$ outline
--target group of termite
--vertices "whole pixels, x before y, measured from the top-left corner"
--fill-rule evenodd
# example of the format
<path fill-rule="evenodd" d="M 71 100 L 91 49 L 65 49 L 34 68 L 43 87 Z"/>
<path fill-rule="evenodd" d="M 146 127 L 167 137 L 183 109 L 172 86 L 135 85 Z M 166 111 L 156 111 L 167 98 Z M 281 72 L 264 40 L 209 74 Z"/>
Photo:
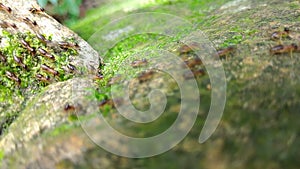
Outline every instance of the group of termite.
<path fill-rule="evenodd" d="M 271 34 L 271 39 L 279 42 L 279 44 L 275 46 L 270 48 L 270 54 L 274 55 L 288 53 L 292 56 L 292 52 L 300 52 L 300 48 L 297 44 L 293 43 L 289 45 L 282 45 L 282 39 L 290 37 L 290 31 L 288 28 L 284 28 L 284 30 L 275 32 Z M 27 17 L 23 18 L 17 18 L 21 21 L 25 23 L 36 32 L 36 36 L 41 42 L 50 47 L 57 46 L 63 49 L 73 49 L 77 50 L 81 47 L 76 43 L 62 42 L 53 42 L 45 38 L 45 36 L 38 32 L 38 25 L 36 21 L 32 20 Z M 183 74 L 184 79 L 190 79 L 195 77 L 200 76 L 205 74 L 205 70 L 197 67 L 202 64 L 201 59 L 197 57 L 184 60 L 184 65 L 192 70 Z M 33 55 L 39 54 L 55 62 L 55 57 L 44 49 L 40 48 L 36 49 L 30 46 L 28 42 L 21 38 L 20 41 L 21 45 L 26 49 Z M 224 58 L 227 60 L 227 57 L 232 54 L 236 51 L 236 46 L 230 46 L 223 49 L 218 50 L 217 54 L 221 59 Z M 156 71 L 154 70 L 149 70 L 141 73 L 137 77 L 141 83 L 152 79 Z M 183 55 L 189 53 L 198 48 L 197 44 L 192 44 L 188 45 L 182 45 L 178 50 L 180 55 Z M 58 76 L 60 74 L 55 69 L 45 64 L 40 65 L 40 69 L 54 76 Z M 145 66 L 149 63 L 147 59 L 142 59 L 131 62 L 131 66 L 134 68 Z M 45 9 L 38 7 L 32 7 L 27 10 L 31 13 L 35 15 L 41 15 L 45 14 Z M 6 29 L 11 28 L 16 30 L 19 28 L 13 23 L 9 23 L 5 21 L 0 21 L 0 27 Z M 6 71 L 6 76 L 10 79 L 14 81 L 20 85 L 21 81 L 14 72 Z M 18 65 L 24 69 L 27 69 L 27 65 L 25 65 L 20 57 L 14 55 L 13 59 Z M 10 16 L 13 10 L 10 7 L 6 6 L 2 3 L 0 3 L 0 11 L 4 11 Z M 51 77 L 40 74 L 36 74 L 37 79 L 43 82 L 49 83 Z M 105 99 L 107 100 L 102 100 L 99 104 L 100 107 L 107 105 L 114 107 L 115 103 L 110 99 Z M 117 76 L 112 78 L 108 81 L 107 85 L 112 85 L 121 81 L 121 76 Z M 64 107 L 64 111 L 74 111 L 76 107 L 67 103 Z M 94 80 L 99 80 L 103 79 L 103 75 L 100 73 L 94 76 Z M 6 62 L 6 57 L 0 52 L 0 62 Z M 71 64 L 66 65 L 71 71 L 75 71 L 76 67 Z"/>
<path fill-rule="evenodd" d="M 293 39 L 293 38 L 290 33 L 291 33 L 289 28 L 285 27 L 283 31 L 274 31 L 276 32 L 272 33 L 271 38 L 272 40 L 280 42 L 279 43 L 279 44 L 275 46 L 270 49 L 270 53 L 273 55 L 280 54 L 289 53 L 291 57 L 293 57 L 293 53 L 296 52 L 300 52 L 300 45 L 299 47 L 296 43 L 292 43 L 288 45 L 283 45 L 282 43 L 282 39 L 287 39 L 285 38 Z M 298 37 L 298 41 L 299 39 L 300 37 Z"/>
<path fill-rule="evenodd" d="M 282 31 L 276 31 L 271 34 L 271 39 L 279 43 L 278 45 L 271 47 L 269 51 L 271 55 L 288 54 L 292 55 L 293 52 L 300 52 L 300 48 L 297 44 L 293 43 L 289 45 L 283 45 L 281 39 L 290 38 L 290 31 L 287 27 Z M 205 75 L 205 70 L 199 67 L 202 63 L 201 59 L 197 57 L 189 57 L 184 59 L 184 64 L 181 66 L 186 67 L 186 66 L 192 71 L 188 71 L 183 74 L 184 79 L 186 80 L 199 77 Z M 235 53 L 237 49 L 236 46 L 228 46 L 230 47 L 220 49 L 216 51 L 216 55 L 221 59 L 227 60 L 229 56 Z M 191 43 L 188 45 L 184 44 L 178 48 L 179 55 L 182 56 L 191 53 L 195 50 L 199 49 L 199 44 L 195 43 Z M 149 70 L 140 73 L 137 77 L 140 83 L 147 81 L 153 78 L 156 71 L 154 70 Z M 106 105 L 113 107 L 117 104 L 122 104 L 123 100 L 119 98 L 113 101 L 110 99 L 106 99 L 102 100 L 99 104 L 100 108 Z M 140 60 L 136 60 L 131 63 L 131 67 L 135 68 L 148 65 L 147 59 L 142 59 Z M 108 85 L 112 85 L 121 82 L 122 77 L 118 75 L 108 80 Z M 70 108 L 67 104 L 66 109 Z"/>
<path fill-rule="evenodd" d="M 69 49 L 76 50 L 81 49 L 77 43 L 65 42 L 55 42 L 47 39 L 43 34 L 39 33 L 39 27 L 37 22 L 28 18 L 28 17 L 21 18 L 13 16 L 13 10 L 9 7 L 0 2 L 0 11 L 7 13 L 8 17 L 13 17 L 19 21 L 23 22 L 31 28 L 36 33 L 36 37 L 40 42 L 44 44 L 48 47 L 54 47 L 59 46 L 60 49 L 65 50 Z M 40 47 L 36 48 L 32 47 L 29 42 L 20 37 L 19 42 L 22 46 L 25 49 L 33 56 L 40 55 L 54 62 L 56 60 L 54 55 L 47 51 L 47 50 Z M 52 67 L 46 64 L 41 64 L 40 69 L 46 73 L 51 75 L 55 77 L 59 76 L 59 72 Z M 13 72 L 7 70 L 5 73 L 7 78 L 13 81 L 18 85 L 22 83 L 21 79 Z M 18 30 L 18 26 L 14 23 L 10 23 L 6 21 L 0 21 L 0 27 L 7 30 L 8 29 Z M 35 15 L 45 15 L 45 9 L 40 7 L 32 7 L 27 10 L 32 14 Z M 15 54 L 14 54 L 13 58 L 14 62 L 18 64 L 22 69 L 26 70 L 28 69 L 27 64 L 23 63 L 23 59 Z M 37 80 L 46 83 L 50 83 L 50 76 L 40 74 L 36 74 L 35 76 Z M 7 58 L 4 54 L 0 52 L 0 62 L 6 63 Z M 74 72 L 77 68 L 73 65 L 68 63 L 67 68 L 71 71 L 69 72 Z"/>

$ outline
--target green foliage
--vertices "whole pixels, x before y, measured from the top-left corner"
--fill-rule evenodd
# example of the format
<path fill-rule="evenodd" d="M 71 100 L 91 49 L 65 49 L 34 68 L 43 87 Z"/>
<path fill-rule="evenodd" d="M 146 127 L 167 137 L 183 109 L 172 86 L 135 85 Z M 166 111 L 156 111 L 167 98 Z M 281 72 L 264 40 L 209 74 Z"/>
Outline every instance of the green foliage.
<path fill-rule="evenodd" d="M 60 1 L 56 0 L 38 0 L 38 2 L 40 6 L 44 7 L 49 3 L 50 3 L 55 7 L 54 9 L 57 14 L 61 15 L 68 14 L 72 17 L 78 17 L 79 15 L 79 8 L 82 2 L 82 0 L 64 0 Z"/>
<path fill-rule="evenodd" d="M 2 165 L 2 161 L 4 157 L 4 155 L 5 155 L 3 150 L 1 148 L 0 151 L 0 168 Z"/>

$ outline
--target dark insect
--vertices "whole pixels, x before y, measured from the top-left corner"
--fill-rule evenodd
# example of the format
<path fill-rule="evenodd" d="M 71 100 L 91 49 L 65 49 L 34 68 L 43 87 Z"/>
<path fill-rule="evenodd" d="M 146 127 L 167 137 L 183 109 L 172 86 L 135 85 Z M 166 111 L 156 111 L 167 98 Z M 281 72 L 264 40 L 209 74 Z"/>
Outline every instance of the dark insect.
<path fill-rule="evenodd" d="M 71 105 L 68 103 L 66 103 L 64 107 L 64 111 L 67 112 L 72 112 L 76 110 L 76 107 L 72 105 Z"/>
<path fill-rule="evenodd" d="M 33 14 L 40 14 L 45 12 L 45 9 L 40 7 L 39 9 L 34 7 L 32 7 L 28 10 Z"/>
<path fill-rule="evenodd" d="M 99 105 L 100 108 L 103 107 L 107 105 L 113 108 L 116 106 L 118 106 L 122 105 L 124 101 L 123 98 L 118 98 L 114 99 L 113 100 L 111 99 L 105 99 L 100 102 Z"/>
<path fill-rule="evenodd" d="M 131 65 L 133 68 L 142 67 L 140 66 L 145 66 L 149 63 L 148 62 L 144 57 L 142 60 L 136 60 L 131 63 Z"/>
<path fill-rule="evenodd" d="M 52 42 L 48 40 L 47 40 L 44 35 L 43 35 L 39 33 L 36 34 L 36 35 L 39 40 L 43 43 L 46 44 Z"/>
<path fill-rule="evenodd" d="M 191 79 L 198 76 L 202 76 L 205 75 L 205 71 L 202 69 L 196 69 L 198 70 L 189 71 L 183 74 L 185 75 L 183 75 L 184 79 L 187 79 L 185 80 L 190 79 Z"/>
<path fill-rule="evenodd" d="M 57 71 L 45 64 L 42 64 L 41 67 L 42 71 L 43 69 L 44 71 L 49 73 L 55 76 L 58 76 L 59 74 L 59 72 Z"/>
<path fill-rule="evenodd" d="M 279 45 L 275 46 L 270 49 L 270 53 L 273 55 L 275 54 L 279 54 L 290 53 L 290 54 L 292 58 L 292 52 L 297 51 L 298 49 L 298 48 L 297 44 L 293 43 L 290 45 Z"/>
<path fill-rule="evenodd" d="M 138 78 L 140 82 L 144 82 L 150 80 L 153 76 L 155 73 L 155 71 L 154 70 L 151 70 L 143 72 L 139 75 L 138 74 Z"/>
<path fill-rule="evenodd" d="M 9 13 L 13 12 L 12 11 L 12 9 L 11 8 L 6 6 L 2 3 L 0 3 L 0 10 L 3 10 Z"/>
<path fill-rule="evenodd" d="M 1 53 L 0 54 L 0 60 L 1 62 L 6 63 L 7 61 L 6 57 Z"/>
<path fill-rule="evenodd" d="M 9 24 L 9 26 L 15 29 L 17 29 L 19 28 L 15 25 L 17 24 L 11 23 L 13 24 Z"/>
<path fill-rule="evenodd" d="M 101 70 L 98 69 L 97 73 L 94 75 L 93 80 L 102 80 L 104 77 L 101 71 Z"/>
<path fill-rule="evenodd" d="M 33 21 L 28 18 L 28 17 L 24 17 L 26 18 L 23 18 L 23 21 L 30 26 L 34 27 L 38 26 L 36 21 Z"/>
<path fill-rule="evenodd" d="M 1 28 L 7 28 L 12 27 L 10 28 L 18 29 L 16 25 L 17 24 L 12 23 L 12 24 L 5 21 L 2 21 L 0 24 Z"/>
<path fill-rule="evenodd" d="M 41 48 L 38 48 L 38 52 L 42 55 L 52 60 L 55 60 L 55 57 L 47 52 L 47 51 Z"/>
<path fill-rule="evenodd" d="M 232 46 L 230 46 L 228 47 L 227 48 L 218 50 L 217 53 L 220 58 L 224 58 L 225 56 L 226 61 L 228 56 L 236 51 L 236 47 Z"/>
<path fill-rule="evenodd" d="M 277 31 L 272 33 L 271 38 L 273 40 L 280 40 L 281 43 L 281 39 L 284 38 L 289 37 L 290 32 L 289 28 L 284 28 L 284 31 Z"/>
<path fill-rule="evenodd" d="M 66 49 L 79 49 L 79 45 L 76 43 L 62 42 L 58 42 L 58 44 L 61 48 Z"/>
<path fill-rule="evenodd" d="M 35 54 L 35 49 L 30 46 L 28 42 L 27 42 L 23 39 L 21 39 L 21 43 L 23 47 L 24 47 L 30 52 L 34 54 Z"/>
<path fill-rule="evenodd" d="M 201 58 L 200 60 L 197 56 L 197 58 L 195 58 L 188 60 L 184 61 L 186 65 L 190 68 L 193 68 L 198 65 L 201 65 L 202 63 Z"/>
<path fill-rule="evenodd" d="M 6 76 L 10 79 L 14 81 L 19 85 L 20 85 L 21 81 L 14 73 L 7 71 L 6 72 Z"/>
<path fill-rule="evenodd" d="M 68 64 L 67 67 L 71 72 L 73 72 L 77 70 L 75 66 L 71 64 Z"/>
<path fill-rule="evenodd" d="M 110 78 L 109 82 L 108 80 L 108 85 L 112 85 L 117 83 L 120 82 L 122 77 L 120 76 L 122 75 L 117 75 L 117 76 Z"/>
<path fill-rule="evenodd" d="M 112 100 L 110 99 L 104 99 L 106 100 L 102 100 L 99 104 L 99 107 L 104 107 L 102 106 L 108 105 L 112 107 L 114 106 L 114 104 Z"/>
<path fill-rule="evenodd" d="M 3 21 L 0 23 L 1 28 L 7 28 L 11 26 L 7 23 L 8 22 Z"/>
<path fill-rule="evenodd" d="M 99 74 L 96 74 L 93 78 L 93 80 L 101 80 L 105 77 L 103 75 L 98 73 Z"/>
<path fill-rule="evenodd" d="M 41 74 L 36 74 L 36 76 L 35 76 L 38 80 L 46 83 L 50 83 L 50 77 L 48 76 L 44 76 Z"/>
<path fill-rule="evenodd" d="M 193 43 L 186 45 L 186 44 L 181 46 L 178 50 L 180 54 L 183 54 L 192 52 L 194 50 L 199 49 L 199 44 L 195 42 L 191 42 Z"/>
<path fill-rule="evenodd" d="M 43 55 L 46 55 L 48 52 L 41 48 L 38 48 L 38 52 Z"/>
<path fill-rule="evenodd" d="M 15 55 L 14 54 L 13 58 L 16 63 L 20 66 L 26 70 L 27 68 L 27 67 L 23 62 L 21 58 L 20 58 Z"/>

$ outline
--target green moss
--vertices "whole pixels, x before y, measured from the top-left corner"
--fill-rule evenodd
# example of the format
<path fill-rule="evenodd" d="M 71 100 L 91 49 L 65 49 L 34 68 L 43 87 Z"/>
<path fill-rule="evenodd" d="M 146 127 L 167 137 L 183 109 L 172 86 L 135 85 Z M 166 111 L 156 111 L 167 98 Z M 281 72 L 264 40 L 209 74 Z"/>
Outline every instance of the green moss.
<path fill-rule="evenodd" d="M 290 4 L 280 4 L 276 7 L 270 6 L 256 8 L 238 13 L 232 17 L 228 14 L 220 15 L 216 13 L 208 14 L 208 3 L 213 1 L 186 1 L 182 0 L 169 3 L 162 3 L 164 5 L 141 8 L 136 11 L 165 11 L 176 14 L 188 19 L 200 28 L 209 29 L 207 34 L 211 36 L 213 40 L 219 41 L 218 46 L 226 47 L 232 45 L 237 45 L 239 51 L 223 63 L 228 82 L 226 107 L 220 124 L 213 136 L 205 144 L 192 146 L 192 150 L 186 150 L 185 145 L 181 144 L 174 149 L 159 156 L 146 159 L 133 160 L 125 159 L 127 168 L 134 168 L 142 166 L 146 168 L 158 168 L 157 166 L 162 164 L 166 168 L 214 168 L 212 164 L 217 160 L 219 164 L 223 165 L 218 158 L 225 158 L 224 168 L 246 168 L 295 168 L 299 167 L 298 162 L 300 142 L 297 136 L 299 132 L 299 102 L 300 90 L 298 74 L 299 74 L 299 65 L 295 64 L 299 59 L 297 53 L 292 60 L 288 55 L 269 56 L 268 52 L 269 48 L 268 44 L 276 44 L 268 39 L 269 26 L 267 22 L 273 22 L 276 17 L 276 22 L 289 23 L 292 30 L 296 30 L 299 18 L 293 18 L 294 12 L 283 13 L 283 9 Z M 105 66 L 101 67 L 105 79 L 99 81 L 99 91 L 95 91 L 91 99 L 95 98 L 100 101 L 111 98 L 109 93 L 112 87 L 107 86 L 108 80 L 112 77 L 116 76 L 115 72 L 124 73 L 122 69 L 127 70 L 121 65 L 123 61 L 146 50 L 164 49 L 170 51 L 178 48 L 177 40 L 181 37 L 169 38 L 158 35 L 149 34 L 145 35 L 137 35 L 123 40 L 110 49 L 105 58 Z M 209 84 L 209 76 L 197 78 L 201 95 L 201 108 L 195 125 L 186 140 L 198 139 L 200 130 L 203 126 L 208 111 L 210 107 L 210 97 L 211 91 L 206 90 L 206 85 Z M 140 137 L 150 136 L 160 133 L 169 127 L 176 117 L 165 115 L 150 126 L 146 125 L 130 125 L 129 135 Z M 58 136 L 79 126 L 77 118 L 70 116 L 68 123 L 59 126 L 48 134 Z M 82 31 L 85 39 L 96 30 L 90 23 L 99 18 L 92 18 L 83 25 L 79 25 L 75 30 Z M 124 13 L 112 11 L 101 19 L 97 24 L 101 25 Z M 106 105 L 101 112 L 105 117 L 115 112 L 111 106 Z M 178 98 L 170 97 L 167 109 L 177 104 Z M 207 154 L 216 154 L 215 160 L 207 160 Z M 222 148 L 218 149 L 213 143 L 217 141 L 222 143 Z M 135 72 L 128 72 L 128 77 L 136 77 Z M 120 131 L 126 131 L 126 125 L 120 125 Z M 78 118 L 82 120 L 87 120 L 93 116 Z M 172 10 L 182 8 L 182 13 Z M 151 58 L 151 54 L 140 57 Z M 89 27 L 90 29 L 86 35 L 84 31 Z M 267 8 L 262 13 L 260 8 Z M 248 17 L 255 13 L 255 18 Z M 86 159 L 93 160 L 96 156 Z M 199 4 L 205 6 L 199 8 Z M 238 164 L 237 167 L 231 164 Z M 85 157 L 89 157 L 87 152 Z M 88 165 L 93 165 L 92 161 Z M 220 2 L 225 3 L 225 1 L 216 1 Z M 253 49 L 255 52 L 248 51 Z"/>
<path fill-rule="evenodd" d="M 1 162 L 4 156 L 4 150 L 1 149 L 0 152 L 0 160 Z"/>
<path fill-rule="evenodd" d="M 291 9 L 299 9 L 300 5 L 298 1 L 294 1 L 296 2 L 289 3 L 291 4 L 289 5 Z"/>
<path fill-rule="evenodd" d="M 158 12 L 172 14 L 186 19 L 196 24 L 201 23 L 208 13 L 214 9 L 229 1 L 230 0 L 214 0 L 216 1 L 209 0 L 205 0 L 201 1 L 195 0 L 188 1 L 180 0 L 160 0 L 152 1 L 148 0 L 144 1 L 136 0 L 129 1 L 116 1 L 113 3 L 109 3 L 102 5 L 99 7 L 88 11 L 86 17 L 76 23 L 69 23 L 68 26 L 86 40 L 94 33 L 99 30 L 99 28 L 116 19 L 123 17 L 128 14 L 133 14 L 139 12 Z M 209 24 L 207 21 L 204 23 Z M 123 10 L 127 8 L 129 10 Z"/>
<path fill-rule="evenodd" d="M 181 36 L 180 32 L 177 37 L 166 37 L 161 35 L 153 34 L 149 34 L 135 35 L 123 40 L 115 45 L 112 49 L 110 49 L 104 59 L 105 66 L 100 69 L 103 74 L 104 78 L 98 82 L 100 89 L 102 90 L 93 92 L 93 97 L 100 101 L 112 98 L 111 97 L 111 91 L 121 91 L 117 90 L 122 86 L 120 85 L 113 85 L 112 87 L 107 85 L 108 81 L 113 77 L 120 75 L 122 81 L 131 79 L 137 77 L 140 72 L 138 68 L 133 70 L 130 64 L 131 62 L 142 58 L 150 61 L 152 57 L 156 57 L 150 51 L 163 50 L 172 50 L 173 45 L 176 45 Z M 105 115 L 112 111 L 110 106 L 105 106 L 101 109 L 101 113 Z M 149 52 L 141 52 L 141 48 L 142 49 Z M 143 69 L 148 67 L 146 65 Z"/>
<path fill-rule="evenodd" d="M 72 29 L 76 31 L 79 35 L 85 39 L 88 39 L 94 32 L 98 30 L 99 27 L 96 25 L 104 25 L 111 21 L 110 15 L 114 13 L 114 14 L 119 13 L 119 16 L 122 17 L 122 13 L 124 13 L 123 9 L 126 8 L 136 9 L 143 8 L 148 6 L 152 6 L 154 4 L 163 4 L 169 1 L 165 0 L 153 1 L 147 0 L 141 3 L 141 1 L 139 0 L 132 0 L 130 1 L 116 1 L 113 3 L 108 3 L 100 6 L 99 8 L 95 9 L 89 10 L 85 18 L 76 23 L 69 23 L 68 26 Z"/>
<path fill-rule="evenodd" d="M 73 50 L 62 51 L 54 48 L 50 48 L 38 40 L 36 36 L 28 32 L 24 34 L 19 33 L 14 35 L 4 31 L 3 34 L 3 38 L 8 40 L 8 44 L 0 50 L 1 54 L 6 58 L 6 62 L 1 62 L 1 67 L 0 72 L 2 76 L 1 82 L 1 86 L 11 89 L 25 89 L 29 87 L 37 89 L 47 85 L 47 83 L 39 81 L 35 78 L 36 74 L 41 74 L 45 76 L 50 76 L 49 73 L 41 70 L 41 65 L 45 64 L 59 72 L 59 77 L 52 77 L 52 80 L 56 81 L 60 81 L 68 79 L 72 77 L 72 74 L 65 73 L 63 66 L 65 66 L 69 63 L 68 58 L 71 55 L 77 54 L 77 52 Z M 49 59 L 42 55 L 37 52 L 33 53 L 28 51 L 21 43 L 21 39 L 24 39 L 30 46 L 36 50 L 39 48 L 45 49 L 47 52 L 55 57 L 55 61 Z M 13 72 L 21 81 L 20 85 L 6 75 L 5 77 L 6 71 Z M 17 63 L 14 58 L 15 56 L 20 58 L 22 63 Z M 46 38 L 50 41 L 51 36 Z M 26 67 L 21 66 L 25 65 Z"/>
<path fill-rule="evenodd" d="M 243 36 L 241 35 L 235 35 L 230 38 L 231 39 L 227 39 L 223 42 L 224 43 L 219 46 L 224 47 L 234 46 L 242 42 L 243 38 Z"/>
<path fill-rule="evenodd" d="M 60 134 L 70 130 L 74 128 L 74 125 L 70 124 L 63 124 L 57 127 L 46 135 L 52 136 L 56 136 Z"/>
<path fill-rule="evenodd" d="M 5 153 L 4 155 L 4 150 L 0 149 L 0 167 L 2 167 L 2 163 Z"/>
<path fill-rule="evenodd" d="M 26 100 L 29 96 L 44 90 L 43 89 L 48 85 L 55 82 L 62 81 L 72 78 L 74 74 L 70 71 L 66 71 L 67 66 L 69 63 L 69 56 L 75 56 L 79 53 L 74 49 L 61 49 L 57 43 L 55 48 L 54 46 L 56 42 L 51 42 L 51 45 L 45 44 L 38 39 L 37 36 L 29 32 L 13 34 L 4 30 L 3 29 L 1 37 L 4 45 L 0 50 L 1 57 L 0 66 L 0 100 L 3 104 L 14 106 L 17 100 L 21 102 Z M 3 112 L 1 112 L 1 116 L 4 117 L 6 122 L 1 126 L 2 134 L 18 115 L 20 110 L 5 110 L 5 107 Z M 58 72 L 59 76 L 54 76 L 49 72 L 41 69 L 41 64 L 45 64 L 54 70 Z M 48 58 L 42 55 L 38 50 L 40 48 L 46 50 L 48 54 L 54 56 L 54 60 Z M 45 77 L 50 78 L 46 81 L 43 81 L 36 78 L 37 74 L 40 74 Z M 51 36 L 44 35 L 48 42 L 52 40 Z M 75 43 L 74 39 L 64 39 L 70 43 Z M 21 40 L 25 41 L 30 45 L 27 48 L 26 45 L 22 44 Z M 33 51 L 29 51 L 29 47 L 35 50 Z M 16 60 L 18 57 L 21 61 Z M 12 77 L 8 74 L 13 74 Z"/>

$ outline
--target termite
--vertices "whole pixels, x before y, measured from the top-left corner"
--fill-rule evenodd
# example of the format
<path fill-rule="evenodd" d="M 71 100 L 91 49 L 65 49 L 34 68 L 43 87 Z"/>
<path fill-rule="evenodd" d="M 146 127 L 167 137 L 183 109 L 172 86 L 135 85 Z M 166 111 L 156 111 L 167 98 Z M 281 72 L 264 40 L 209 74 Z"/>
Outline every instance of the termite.
<path fill-rule="evenodd" d="M 38 80 L 46 83 L 50 83 L 50 77 L 49 76 L 45 76 L 41 74 L 36 74 L 36 76 L 35 76 Z"/>
<path fill-rule="evenodd" d="M 6 6 L 2 3 L 0 3 L 0 10 L 3 10 L 7 12 L 7 13 L 11 13 L 12 11 L 12 9 L 11 8 Z"/>
<path fill-rule="evenodd" d="M 36 34 L 37 37 L 42 43 L 47 44 L 51 42 L 51 41 L 46 39 L 45 36 L 39 33 Z"/>
<path fill-rule="evenodd" d="M 287 28 L 284 28 L 284 31 L 277 31 L 271 34 L 271 39 L 274 40 L 279 40 L 280 45 L 282 42 L 281 43 L 282 38 L 290 37 L 289 36 L 290 32 L 289 28 L 285 27 Z"/>
<path fill-rule="evenodd" d="M 135 68 L 147 65 L 148 63 L 147 59 L 143 58 L 142 60 L 136 60 L 131 63 L 131 65 L 134 69 Z"/>
<path fill-rule="evenodd" d="M 14 73 L 7 71 L 6 72 L 6 76 L 10 79 L 14 81 L 19 85 L 20 85 L 21 81 Z"/>
<path fill-rule="evenodd" d="M 97 73 L 94 75 L 93 80 L 102 80 L 104 77 L 101 71 L 101 70 L 98 69 Z M 93 72 L 93 74 L 94 74 L 94 73 Z"/>
<path fill-rule="evenodd" d="M 293 43 L 290 45 L 279 45 L 275 46 L 270 49 L 270 52 L 272 55 L 277 54 L 290 53 L 291 58 L 292 56 L 292 52 L 296 51 L 298 48 L 297 44 Z"/>
<path fill-rule="evenodd" d="M 21 43 L 23 47 L 24 47 L 30 52 L 34 54 L 35 54 L 35 49 L 30 46 L 28 42 L 27 42 L 23 39 L 21 39 Z"/>
<path fill-rule="evenodd" d="M 110 99 L 104 99 L 106 100 L 102 100 L 99 104 L 99 107 L 104 107 L 102 106 L 108 105 L 112 107 L 114 106 L 112 105 L 114 105 L 112 100 Z"/>
<path fill-rule="evenodd" d="M 230 46 L 228 47 L 227 48 L 218 50 L 217 53 L 220 58 L 224 58 L 224 56 L 227 61 L 228 55 L 229 55 L 233 53 L 234 51 L 235 53 L 236 47 Z"/>
<path fill-rule="evenodd" d="M 110 78 L 110 80 L 109 80 L 107 85 L 112 85 L 117 83 L 121 81 L 121 75 L 117 75 L 117 76 Z"/>
<path fill-rule="evenodd" d="M 76 107 L 68 103 L 66 103 L 64 107 L 64 111 L 67 112 L 74 112 L 76 109 Z"/>
<path fill-rule="evenodd" d="M 14 54 L 13 58 L 16 63 L 20 66 L 25 69 L 27 69 L 27 66 L 23 63 L 22 59 L 18 57 Z"/>
<path fill-rule="evenodd" d="M 42 55 L 52 60 L 55 60 L 55 57 L 47 52 L 47 51 L 41 48 L 38 48 L 38 52 Z"/>
<path fill-rule="evenodd" d="M 183 54 L 191 52 L 194 50 L 198 49 L 199 48 L 199 44 L 195 42 L 191 42 L 193 43 L 186 45 L 182 45 L 178 50 L 180 54 Z"/>
<path fill-rule="evenodd" d="M 124 101 L 123 98 L 114 98 L 116 99 L 111 100 L 113 99 L 105 99 L 100 102 L 99 105 L 100 108 L 105 106 L 106 105 L 107 105 L 113 108 L 116 106 L 121 106 L 119 105 L 123 104 Z"/>
<path fill-rule="evenodd" d="M 5 21 L 2 21 L 0 24 L 1 27 L 3 28 L 7 28 L 12 27 L 10 28 L 18 29 L 16 25 L 17 24 L 11 23 L 9 23 Z"/>
<path fill-rule="evenodd" d="M 45 12 L 45 9 L 41 7 L 37 8 L 36 8 L 32 6 L 33 7 L 29 8 L 29 11 L 33 14 L 40 14 Z"/>
<path fill-rule="evenodd" d="M 183 74 L 185 75 L 183 75 L 186 80 L 189 79 L 199 76 L 205 75 L 205 71 L 202 69 L 198 69 L 196 70 L 190 71 L 186 73 Z"/>
<path fill-rule="evenodd" d="M 75 72 L 77 70 L 75 66 L 71 64 L 68 64 L 67 67 L 71 72 Z"/>
<path fill-rule="evenodd" d="M 59 74 L 59 72 L 57 71 L 45 64 L 42 64 L 41 67 L 42 71 L 43 69 L 44 71 L 49 73 L 55 76 L 58 76 Z"/>
<path fill-rule="evenodd" d="M 184 61 L 186 65 L 190 68 L 194 68 L 195 66 L 200 65 L 202 64 L 202 60 L 198 58 L 194 58 L 189 60 Z"/>
<path fill-rule="evenodd" d="M 27 24 L 32 27 L 34 27 L 38 26 L 36 21 L 33 21 L 28 18 L 29 17 L 25 17 L 24 19 L 23 17 L 23 21 Z"/>
<path fill-rule="evenodd" d="M 151 70 L 143 72 L 139 75 L 138 76 L 139 81 L 142 82 L 147 81 L 151 79 L 155 73 L 155 71 Z"/>
<path fill-rule="evenodd" d="M 96 74 L 93 78 L 93 80 L 101 80 L 105 77 L 103 75 L 98 73 L 99 74 Z"/>
<path fill-rule="evenodd" d="M 58 44 L 61 48 L 66 49 L 79 49 L 79 45 L 76 43 L 72 44 L 74 43 L 64 42 L 58 42 Z"/>
<path fill-rule="evenodd" d="M 7 61 L 6 57 L 0 52 L 0 60 L 1 62 L 6 63 Z"/>

